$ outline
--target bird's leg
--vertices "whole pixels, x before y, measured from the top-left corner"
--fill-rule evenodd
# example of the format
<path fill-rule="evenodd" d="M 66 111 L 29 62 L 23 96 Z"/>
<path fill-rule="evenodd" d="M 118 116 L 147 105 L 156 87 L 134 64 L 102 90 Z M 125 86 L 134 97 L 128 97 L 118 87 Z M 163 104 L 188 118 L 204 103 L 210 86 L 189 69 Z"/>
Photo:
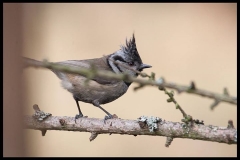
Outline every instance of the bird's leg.
<path fill-rule="evenodd" d="M 80 108 L 77 98 L 74 97 L 75 100 L 78 108 L 79 114 L 78 113 L 75 117 L 75 121 L 76 123 L 76 119 L 83 117 L 83 115 L 80 109 Z"/>
<path fill-rule="evenodd" d="M 99 108 L 107 114 L 107 116 L 105 116 L 104 121 L 105 123 L 105 120 L 113 118 L 113 116 L 103 108 L 102 108 L 97 100 L 95 100 L 91 103 L 93 103 L 93 105 Z"/>

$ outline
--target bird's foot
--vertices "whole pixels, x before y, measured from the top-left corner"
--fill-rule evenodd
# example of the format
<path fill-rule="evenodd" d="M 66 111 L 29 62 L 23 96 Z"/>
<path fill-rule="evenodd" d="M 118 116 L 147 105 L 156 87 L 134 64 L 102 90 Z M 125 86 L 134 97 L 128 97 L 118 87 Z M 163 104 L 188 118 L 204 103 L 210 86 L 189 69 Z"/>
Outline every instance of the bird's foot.
<path fill-rule="evenodd" d="M 114 118 L 113 117 L 110 113 L 109 115 L 104 117 L 104 124 L 106 120 Z"/>
<path fill-rule="evenodd" d="M 75 122 L 76 124 L 76 120 L 79 118 L 83 117 L 83 114 L 77 114 L 75 117 Z"/>

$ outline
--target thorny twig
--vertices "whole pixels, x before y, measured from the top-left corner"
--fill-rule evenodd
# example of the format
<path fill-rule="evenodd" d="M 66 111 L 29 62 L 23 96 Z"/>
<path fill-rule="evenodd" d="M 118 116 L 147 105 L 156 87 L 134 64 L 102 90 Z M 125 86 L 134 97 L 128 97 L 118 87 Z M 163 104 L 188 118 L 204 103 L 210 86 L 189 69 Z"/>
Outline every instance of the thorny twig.
<path fill-rule="evenodd" d="M 197 88 L 195 84 L 192 82 L 190 86 L 179 85 L 179 84 L 164 81 L 164 83 L 159 83 L 158 80 L 155 80 L 155 74 L 153 73 L 152 72 L 151 76 L 143 72 L 135 71 L 137 73 L 141 76 L 144 77 L 148 77 L 149 79 L 150 80 L 145 80 L 128 76 L 124 74 L 115 74 L 111 72 L 103 71 L 105 72 L 99 71 L 94 72 L 94 74 L 91 72 L 95 69 L 91 68 L 90 69 L 80 68 L 73 68 L 58 64 L 51 63 L 46 61 L 46 60 L 42 62 L 38 62 L 27 58 L 24 58 L 25 65 L 28 66 L 38 67 L 45 68 L 53 69 L 65 72 L 78 74 L 87 76 L 88 77 L 95 76 L 107 78 L 112 79 L 129 81 L 138 83 L 140 86 L 135 89 L 138 89 L 146 85 L 150 85 L 154 86 L 163 87 L 174 89 L 178 91 L 178 93 L 184 92 L 199 95 L 205 97 L 211 98 L 220 102 L 226 102 L 228 103 L 237 105 L 237 97 L 229 96 L 228 92 L 223 94 L 219 94 Z M 123 65 L 118 62 L 114 62 L 119 65 Z"/>
<path fill-rule="evenodd" d="M 189 124 L 189 126 L 190 126 L 194 125 L 192 123 L 196 121 L 192 118 L 192 116 L 186 114 L 184 110 L 182 108 L 177 102 L 174 97 L 174 93 L 173 91 L 169 92 L 167 91 L 165 87 L 159 87 L 159 90 L 163 90 L 165 93 L 166 94 L 169 96 L 169 99 L 167 99 L 167 102 L 170 102 L 168 103 L 173 102 L 175 105 L 177 110 L 178 109 L 179 109 L 183 115 L 184 119 L 182 119 L 182 123 L 183 122 L 187 124 Z M 160 79 L 158 80 L 164 83 L 164 79 Z"/>
<path fill-rule="evenodd" d="M 26 129 L 43 130 L 45 131 L 50 130 L 69 131 L 90 132 L 91 134 L 89 140 L 91 141 L 95 139 L 99 134 L 123 134 L 136 136 L 138 135 L 161 136 L 167 137 L 166 146 L 168 147 L 171 143 L 174 138 L 183 138 L 200 140 L 216 142 L 230 144 L 237 144 L 237 130 L 230 125 L 232 127 L 221 127 L 209 125 L 195 124 L 187 129 L 183 123 L 166 121 L 160 118 L 156 117 L 150 117 L 142 116 L 136 120 L 128 120 L 116 118 L 106 120 L 105 124 L 102 119 L 94 118 L 81 118 L 77 119 L 77 124 L 74 117 L 68 117 L 50 116 L 42 121 L 37 120 L 34 116 L 24 116 L 23 121 Z M 146 121 L 142 120 L 146 118 Z M 150 124 L 152 126 L 147 126 Z"/>

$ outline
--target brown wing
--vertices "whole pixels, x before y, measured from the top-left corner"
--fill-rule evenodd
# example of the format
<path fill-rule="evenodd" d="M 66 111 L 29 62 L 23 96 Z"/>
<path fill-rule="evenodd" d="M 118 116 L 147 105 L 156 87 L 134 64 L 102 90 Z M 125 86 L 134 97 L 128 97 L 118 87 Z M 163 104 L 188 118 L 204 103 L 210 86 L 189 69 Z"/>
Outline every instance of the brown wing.
<path fill-rule="evenodd" d="M 102 57 L 102 58 L 91 59 L 81 60 L 69 60 L 60 62 L 56 62 L 56 64 L 61 64 L 74 67 L 86 68 L 90 68 L 92 64 L 93 65 L 99 70 L 106 71 L 114 72 L 113 71 L 110 66 L 109 66 L 107 62 L 107 58 L 106 57 Z M 100 84 L 114 84 L 120 82 L 117 80 L 112 80 L 104 78 L 95 77 L 91 80 L 93 80 Z M 55 73 L 61 80 L 63 76 L 66 75 L 66 74 L 58 71 L 54 71 L 53 69 L 54 74 Z M 72 77 L 74 75 L 67 74 L 68 76 Z"/>

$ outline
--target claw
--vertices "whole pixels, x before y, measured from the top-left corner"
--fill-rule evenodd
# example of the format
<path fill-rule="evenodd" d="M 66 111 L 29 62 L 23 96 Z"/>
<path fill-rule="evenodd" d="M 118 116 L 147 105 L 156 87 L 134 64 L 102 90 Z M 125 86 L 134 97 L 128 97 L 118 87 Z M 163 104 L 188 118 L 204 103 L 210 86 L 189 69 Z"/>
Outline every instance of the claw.
<path fill-rule="evenodd" d="M 77 114 L 75 117 L 75 122 L 76 124 L 76 120 L 79 118 L 83 117 L 83 115 L 81 114 Z"/>
<path fill-rule="evenodd" d="M 113 117 L 110 113 L 110 115 L 104 117 L 104 122 L 106 125 L 106 120 L 114 118 Z"/>

